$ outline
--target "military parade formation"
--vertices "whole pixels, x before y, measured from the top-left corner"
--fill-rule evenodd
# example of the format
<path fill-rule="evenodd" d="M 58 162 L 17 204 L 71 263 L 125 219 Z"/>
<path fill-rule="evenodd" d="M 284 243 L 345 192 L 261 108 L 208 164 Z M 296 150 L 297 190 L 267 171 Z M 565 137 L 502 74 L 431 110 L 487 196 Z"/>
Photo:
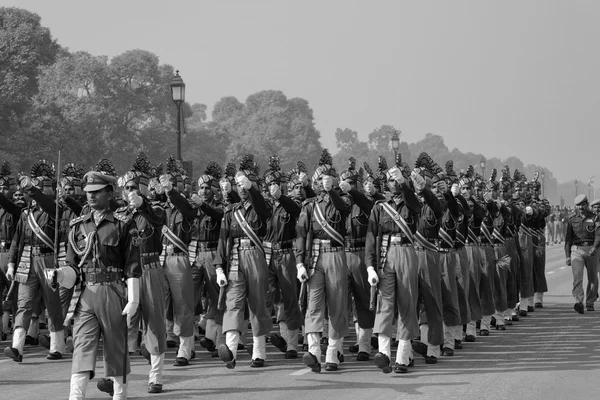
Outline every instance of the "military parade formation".
<path fill-rule="evenodd" d="M 91 169 L 72 163 L 55 165 L 43 160 L 35 163 L 29 174 L 14 174 L 6 161 L 0 170 L 0 290 L 3 297 L 2 340 L 10 340 L 3 353 L 16 362 L 23 362 L 24 345 L 39 344 L 48 348 L 47 360 L 58 360 L 72 351 L 70 399 L 84 399 L 89 381 L 95 377 L 97 353 L 102 348 L 105 374 L 96 386 L 116 399 L 126 399 L 131 355 L 140 354 L 149 362 L 148 393 L 161 393 L 166 351 L 176 349 L 174 367 L 188 366 L 195 357 L 196 336 L 201 329 L 200 345 L 235 370 L 239 351 L 251 352 L 251 368 L 267 367 L 267 345 L 275 346 L 289 359 L 300 358 L 315 373 L 338 370 L 344 361 L 344 341 L 353 325 L 357 340 L 348 347 L 358 362 L 371 362 L 384 373 L 408 373 L 417 354 L 431 365 L 495 330 L 501 331 L 544 305 L 544 293 L 548 291 L 545 274 L 546 219 L 553 211 L 547 200 L 540 198 L 541 182 L 505 167 L 485 179 L 471 167 L 457 173 L 449 160 L 442 166 L 422 152 L 412 168 L 397 155 L 391 167 L 381 155 L 375 169 L 350 159 L 347 168 L 338 174 L 326 149 L 312 175 L 301 160 L 291 171 L 281 171 L 279 158 L 273 155 L 263 175 L 251 154 L 223 167 L 211 161 L 196 183 L 173 157 L 156 166 L 140 152 L 129 170 L 120 175 L 106 158 Z M 566 263 L 573 268 L 574 309 L 579 313 L 593 310 L 598 294 L 597 250 L 600 245 L 600 221 L 583 195 L 575 199 L 575 211 L 568 216 L 564 237 Z M 40 320 L 46 318 L 49 336 L 39 334 Z M 589 282 L 584 291 L 584 271 Z"/>

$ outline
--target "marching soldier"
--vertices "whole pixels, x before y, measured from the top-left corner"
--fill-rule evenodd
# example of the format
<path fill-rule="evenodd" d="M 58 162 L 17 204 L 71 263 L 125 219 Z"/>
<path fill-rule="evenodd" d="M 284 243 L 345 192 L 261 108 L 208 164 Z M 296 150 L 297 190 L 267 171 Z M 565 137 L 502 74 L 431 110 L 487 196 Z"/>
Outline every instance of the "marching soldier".
<path fill-rule="evenodd" d="M 594 303 L 597 299 L 598 289 L 598 276 L 597 272 L 598 264 L 598 249 L 600 246 L 600 224 L 598 216 L 593 214 L 588 207 L 588 200 L 586 195 L 583 194 L 576 197 L 574 202 L 575 206 L 575 211 L 569 215 L 565 239 L 565 248 L 566 264 L 572 268 L 573 274 L 573 295 L 576 301 L 574 308 L 580 314 L 584 314 L 584 300 L 587 308 L 593 308 Z M 592 285 L 588 286 L 587 294 L 583 291 L 583 280 L 584 268 L 587 272 L 587 276 L 588 282 L 592 282 Z"/>
<path fill-rule="evenodd" d="M 513 196 L 516 200 L 521 213 L 521 217 L 519 235 L 519 246 L 521 250 L 521 266 L 519 287 L 520 291 L 519 316 L 523 317 L 527 316 L 528 309 L 533 309 L 533 298 L 534 294 L 533 279 L 533 260 L 534 254 L 533 241 L 532 237 L 533 233 L 532 229 L 535 222 L 534 210 L 529 204 L 526 177 L 516 169 L 513 178 L 515 182 L 514 187 Z"/>
<path fill-rule="evenodd" d="M 140 264 L 139 235 L 135 222 L 129 216 L 111 211 L 109 205 L 113 192 L 114 177 L 91 171 L 84 176 L 89 207 L 92 211 L 71 221 L 66 265 L 57 270 L 56 279 L 60 285 L 70 289 L 77 283 L 65 322 L 74 316 L 74 348 L 70 392 L 70 399 L 84 399 L 88 383 L 95 375 L 96 356 L 101 333 L 103 338 L 104 368 L 107 378 L 113 381 L 113 399 L 127 399 L 126 377 L 130 372 L 127 344 L 127 321 L 123 316 L 132 317 L 137 310 L 140 299 L 139 277 L 143 274 Z"/>
<path fill-rule="evenodd" d="M 142 321 L 144 328 L 141 350 L 142 355 L 149 361 L 151 366 L 148 383 L 148 393 L 161 393 L 163 386 L 163 372 L 166 347 L 165 305 L 165 274 L 159 259 L 162 249 L 161 229 L 166 219 L 165 211 L 160 206 L 151 204 L 147 198 L 150 169 L 150 162 L 144 153 L 139 153 L 133 165 L 132 169 L 119 179 L 119 185 L 123 188 L 122 199 L 128 202 L 128 206 L 120 208 L 114 212 L 122 219 L 134 221 L 138 231 L 138 236 L 133 239 L 139 248 L 142 273 L 140 280 L 140 300 L 138 309 L 131 317 L 128 326 L 128 347 L 130 352 L 137 347 L 138 332 Z"/>
<path fill-rule="evenodd" d="M 394 371 L 398 373 L 405 373 L 413 363 L 411 344 L 410 340 L 418 336 L 419 330 L 417 310 L 418 296 L 418 272 L 417 257 L 413 245 L 418 221 L 422 207 L 409 183 L 410 170 L 397 164 L 387 172 L 387 183 L 391 194 L 390 198 L 376 202 L 371 211 L 366 239 L 366 251 L 365 260 L 367 265 L 368 281 L 372 286 L 377 285 L 380 293 L 374 324 L 374 331 L 378 336 L 378 353 L 374 356 L 375 365 L 385 373 L 391 373 L 391 342 L 394 320 L 398 316 L 398 328 L 399 340 Z"/>
<path fill-rule="evenodd" d="M 545 270 L 546 256 L 545 252 L 546 242 L 545 232 L 546 224 L 546 218 L 550 213 L 548 201 L 540 199 L 541 184 L 538 179 L 539 173 L 536 171 L 533 181 L 531 182 L 532 190 L 532 201 L 536 207 L 537 217 L 533 226 L 534 242 L 533 285 L 534 283 L 534 297 L 533 302 L 534 308 L 543 308 L 543 294 L 548 291 L 548 287 L 545 274 Z M 593 307 L 588 311 L 593 311 Z"/>
<path fill-rule="evenodd" d="M 59 293 L 46 271 L 54 271 L 55 267 L 54 262 L 55 210 L 55 202 L 51 199 L 54 170 L 46 161 L 43 160 L 33 165 L 30 177 L 25 176 L 21 178 L 21 185 L 37 199 L 30 207 L 23 211 L 10 247 L 9 260 L 7 275 L 9 280 L 14 279 L 19 282 L 18 299 L 18 309 L 15 318 L 15 328 L 12 345 L 6 348 L 3 353 L 17 362 L 22 362 L 26 332 L 29 327 L 32 314 L 37 297 L 40 291 L 49 315 L 50 349 L 47 359 L 52 360 L 61 359 L 66 350 L 64 332 L 62 324 L 63 315 Z M 43 195 L 42 190 L 46 192 L 50 196 Z"/>
<path fill-rule="evenodd" d="M 297 276 L 296 261 L 292 247 L 296 234 L 296 222 L 300 214 L 301 202 L 296 198 L 292 198 L 286 195 L 287 191 L 285 177 L 280 170 L 278 156 L 271 156 L 269 164 L 270 168 L 265 172 L 265 184 L 267 185 L 272 206 L 271 216 L 268 222 L 267 231 L 263 243 L 266 255 L 269 274 L 269 287 L 268 310 L 274 304 L 277 311 L 277 320 L 279 324 L 280 334 L 273 333 L 270 337 L 271 343 L 285 353 L 286 359 L 297 358 L 298 344 L 298 330 L 302 327 L 303 320 L 298 303 Z M 279 296 L 279 302 L 274 301 Z"/>
<path fill-rule="evenodd" d="M 165 208 L 166 216 L 166 221 L 162 228 L 163 238 L 163 250 L 159 260 L 163 266 L 167 283 L 168 304 L 172 304 L 173 310 L 173 333 L 179 337 L 180 341 L 179 348 L 173 366 L 189 366 L 189 360 L 195 357 L 194 346 L 194 302 L 193 279 L 189 261 L 188 245 L 191 240 L 193 222 L 197 211 L 180 192 L 184 190 L 182 176 L 174 158 L 170 156 L 167 162 L 167 174 L 160 176 L 160 184 L 169 198 Z"/>
<path fill-rule="evenodd" d="M 216 271 L 218 284 L 225 292 L 225 311 L 223 319 L 223 331 L 226 336 L 226 344 L 219 346 L 218 350 L 221 360 L 226 363 L 226 368 L 233 369 L 236 365 L 236 357 L 241 334 L 247 324 L 244 320 L 245 306 L 248 305 L 253 336 L 252 367 L 263 367 L 266 357 L 266 335 L 270 330 L 272 322 L 266 306 L 266 296 L 268 289 L 268 273 L 262 239 L 266 233 L 268 219 L 272 214 L 256 184 L 258 172 L 252 156 L 247 154 L 241 161 L 240 168 L 236 175 L 236 181 L 241 202 L 228 207 L 223 217 L 216 258 L 213 262 Z"/>
<path fill-rule="evenodd" d="M 331 156 L 328 151 L 324 150 L 317 168 L 313 176 L 313 188 L 317 188 L 318 196 L 304 202 L 297 226 L 296 253 L 298 279 L 302 282 L 308 281 L 308 301 L 305 325 L 309 351 L 304 354 L 303 361 L 314 372 L 319 373 L 321 369 L 321 358 L 320 337 L 324 327 L 325 312 L 328 311 L 329 323 L 329 338 L 326 353 L 326 371 L 336 371 L 342 355 L 343 338 L 348 334 L 348 275 L 346 269 L 346 256 L 344 250 L 344 236 L 346 228 L 346 220 L 353 206 L 348 196 L 340 196 L 334 187 L 335 170 L 333 169 Z"/>

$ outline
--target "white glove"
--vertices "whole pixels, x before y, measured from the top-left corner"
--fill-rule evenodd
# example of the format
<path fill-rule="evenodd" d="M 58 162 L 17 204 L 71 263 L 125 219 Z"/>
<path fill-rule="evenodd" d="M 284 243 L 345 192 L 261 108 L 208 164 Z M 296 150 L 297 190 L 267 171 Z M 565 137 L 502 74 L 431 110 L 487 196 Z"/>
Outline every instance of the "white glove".
<path fill-rule="evenodd" d="M 306 269 L 303 263 L 298 263 L 297 266 L 297 279 L 302 283 L 306 282 L 308 279 L 308 274 Z"/>
<path fill-rule="evenodd" d="M 231 188 L 231 183 L 227 180 L 224 179 L 219 182 L 220 186 L 223 193 L 226 194 L 230 193 L 232 189 Z"/>
<path fill-rule="evenodd" d="M 485 193 L 484 191 L 483 198 L 485 202 L 488 202 L 492 200 L 492 196 L 490 192 L 486 191 Z"/>
<path fill-rule="evenodd" d="M 26 189 L 31 189 L 31 188 L 33 185 L 32 179 L 27 176 L 22 176 L 20 179 L 20 186 L 21 186 Z"/>
<path fill-rule="evenodd" d="M 269 190 L 271 195 L 275 200 L 279 199 L 282 193 L 281 192 L 280 186 L 277 184 L 272 183 L 269 187 Z"/>
<path fill-rule="evenodd" d="M 138 308 L 140 299 L 140 291 L 139 278 L 127 278 L 127 290 L 128 294 L 127 299 L 127 303 L 122 311 L 122 315 L 127 315 L 128 321 L 135 314 Z"/>
<path fill-rule="evenodd" d="M 528 205 L 525 209 L 525 213 L 528 215 L 532 215 L 533 213 L 533 208 L 529 206 Z"/>
<path fill-rule="evenodd" d="M 339 185 L 340 188 L 343 192 L 348 193 L 351 189 L 351 185 L 345 181 L 341 181 Z"/>
<path fill-rule="evenodd" d="M 240 176 L 236 176 L 236 182 L 238 186 L 242 188 L 247 190 L 250 189 L 251 185 L 252 185 L 250 181 L 247 176 L 243 175 L 238 175 Z"/>
<path fill-rule="evenodd" d="M 217 284 L 220 286 L 218 287 L 223 287 L 227 285 L 227 277 L 226 277 L 222 268 L 217 268 L 216 270 L 217 280 Z"/>
<path fill-rule="evenodd" d="M 413 182 L 414 187 L 417 192 L 422 191 L 425 187 L 426 182 L 424 178 L 416 172 L 412 170 L 411 175 L 411 179 Z"/>
<path fill-rule="evenodd" d="M 6 276 L 9 281 L 11 281 L 14 279 L 15 269 L 15 264 L 13 263 L 8 263 L 7 268 Z"/>
<path fill-rule="evenodd" d="M 332 177 L 328 175 L 324 175 L 322 179 L 322 184 L 325 191 L 329 191 L 332 190 L 333 186 L 333 177 Z"/>
<path fill-rule="evenodd" d="M 141 207 L 143 203 L 143 200 L 141 196 L 140 196 L 135 192 L 130 192 L 128 195 L 128 197 L 129 205 L 134 207 L 137 208 Z"/>
<path fill-rule="evenodd" d="M 367 268 L 368 277 L 368 281 L 371 286 L 375 286 L 378 284 L 379 280 L 379 278 L 375 270 L 374 271 L 374 267 L 371 266 Z"/>
<path fill-rule="evenodd" d="M 195 194 L 194 193 L 191 197 L 191 199 L 196 205 L 200 206 L 204 203 L 203 202 L 199 195 Z"/>
<path fill-rule="evenodd" d="M 460 194 L 460 190 L 459 185 L 455 183 L 451 187 L 451 194 L 455 197 L 459 195 Z"/>
<path fill-rule="evenodd" d="M 363 186 L 366 193 L 372 195 L 375 193 L 375 188 L 373 182 L 370 181 L 366 181 Z"/>
<path fill-rule="evenodd" d="M 58 185 L 57 188 L 57 192 L 59 197 L 64 200 L 65 199 L 68 197 L 63 188 L 61 187 L 63 186 Z"/>
<path fill-rule="evenodd" d="M 402 173 L 399 168 L 395 167 L 394 167 L 389 171 L 390 175 L 394 178 L 394 180 L 400 184 L 403 184 L 405 181 L 404 177 L 402 174 Z"/>
<path fill-rule="evenodd" d="M 170 177 L 167 175 L 161 175 L 159 179 L 161 185 L 166 192 L 168 192 L 172 190 L 173 186 L 171 182 Z"/>
<path fill-rule="evenodd" d="M 308 181 L 308 176 L 305 172 L 301 172 L 298 177 L 299 179 L 303 184 L 304 186 Z"/>
<path fill-rule="evenodd" d="M 56 275 L 58 284 L 63 287 L 67 289 L 71 289 L 74 285 L 76 281 L 77 277 L 75 270 L 71 267 L 65 266 L 66 267 L 61 267 L 53 271 Z"/>

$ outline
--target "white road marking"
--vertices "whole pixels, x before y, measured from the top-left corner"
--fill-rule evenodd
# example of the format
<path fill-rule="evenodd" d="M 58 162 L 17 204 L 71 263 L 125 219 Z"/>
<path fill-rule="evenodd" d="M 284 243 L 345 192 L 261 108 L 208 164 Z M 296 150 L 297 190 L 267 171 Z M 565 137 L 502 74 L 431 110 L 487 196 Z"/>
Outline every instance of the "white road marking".
<path fill-rule="evenodd" d="M 547 275 L 553 274 L 554 272 L 555 271 L 551 271 L 547 272 Z"/>
<path fill-rule="evenodd" d="M 563 266 L 558 268 L 561 269 L 559 270 L 566 269 L 566 266 Z"/>
<path fill-rule="evenodd" d="M 290 375 L 295 376 L 300 376 L 305 374 L 312 371 L 311 370 L 310 368 L 305 368 L 307 369 L 301 369 L 303 370 L 296 371 L 290 374 Z"/>

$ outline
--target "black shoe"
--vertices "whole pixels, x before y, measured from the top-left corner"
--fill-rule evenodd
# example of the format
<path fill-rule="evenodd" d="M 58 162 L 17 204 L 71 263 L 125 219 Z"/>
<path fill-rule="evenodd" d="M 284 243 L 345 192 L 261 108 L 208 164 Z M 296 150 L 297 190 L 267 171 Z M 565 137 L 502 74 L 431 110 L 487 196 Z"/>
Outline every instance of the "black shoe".
<path fill-rule="evenodd" d="M 373 349 L 378 350 L 378 337 L 372 336 L 371 339 L 371 345 Z"/>
<path fill-rule="evenodd" d="M 234 369 L 236 364 L 234 357 L 233 359 L 233 354 L 230 350 L 227 345 L 220 345 L 218 349 L 218 354 L 222 361 L 226 363 L 226 367 L 229 369 Z"/>
<path fill-rule="evenodd" d="M 407 373 L 408 371 L 408 366 L 404 364 L 400 364 L 396 362 L 394 366 L 394 372 L 397 373 Z"/>
<path fill-rule="evenodd" d="M 216 348 L 215 343 L 211 339 L 204 337 L 200 340 L 200 345 L 204 348 L 206 348 L 208 352 L 211 352 L 215 350 Z"/>
<path fill-rule="evenodd" d="M 105 378 L 101 378 L 97 383 L 97 389 L 101 391 L 107 393 L 112 397 L 114 394 L 114 383 L 112 380 Z"/>
<path fill-rule="evenodd" d="M 8 357 L 13 359 L 13 361 L 20 363 L 22 362 L 23 357 L 17 349 L 10 346 L 9 346 L 4 349 L 4 354 Z"/>
<path fill-rule="evenodd" d="M 456 340 L 455 338 L 454 342 L 455 346 L 455 349 L 459 349 L 459 350 L 463 348 L 462 341 L 460 340 Z"/>
<path fill-rule="evenodd" d="M 476 337 L 473 335 L 466 335 L 465 337 L 465 341 L 468 342 L 474 342 L 476 341 Z"/>
<path fill-rule="evenodd" d="M 359 352 L 357 355 L 357 361 L 368 361 L 370 357 L 368 352 Z"/>
<path fill-rule="evenodd" d="M 511 318 L 511 320 L 514 322 L 519 322 L 519 320 L 520 320 L 518 315 L 514 314 L 516 315 L 512 315 Z"/>
<path fill-rule="evenodd" d="M 215 350 L 211 352 L 211 357 L 214 358 L 218 358 L 219 356 L 218 350 L 215 349 Z"/>
<path fill-rule="evenodd" d="M 177 348 L 178 346 L 176 341 L 174 340 L 167 340 L 167 348 Z"/>
<path fill-rule="evenodd" d="M 411 344 L 412 344 L 412 347 L 413 351 L 423 356 L 426 356 L 427 352 L 427 345 L 422 342 L 417 340 L 413 340 Z"/>
<path fill-rule="evenodd" d="M 265 361 L 264 359 L 257 358 L 252 360 L 251 365 L 252 368 L 257 368 L 264 367 Z"/>
<path fill-rule="evenodd" d="M 41 334 L 38 338 L 38 343 L 42 346 L 47 349 L 50 349 L 50 338 L 49 336 L 45 334 Z"/>
<path fill-rule="evenodd" d="M 518 313 L 519 316 L 522 317 L 526 317 L 527 315 L 527 311 L 525 310 L 519 310 Z"/>
<path fill-rule="evenodd" d="M 338 350 L 337 357 L 340 364 L 344 362 L 344 355 L 340 352 Z"/>
<path fill-rule="evenodd" d="M 320 373 L 321 371 L 321 365 L 318 359 L 313 354 L 309 352 L 305 352 L 302 358 L 303 363 L 307 366 L 313 371 L 311 372 Z"/>
<path fill-rule="evenodd" d="M 437 357 L 433 356 L 425 356 L 425 360 L 426 364 L 436 364 L 437 362 Z"/>
<path fill-rule="evenodd" d="M 281 352 L 286 353 L 287 347 L 287 343 L 284 338 L 280 335 L 276 333 L 274 333 L 270 335 L 270 342 L 281 351 Z"/>
<path fill-rule="evenodd" d="M 349 352 L 352 353 L 357 353 L 359 352 L 359 348 L 358 344 L 354 344 L 354 345 L 349 346 Z"/>
<path fill-rule="evenodd" d="M 140 346 L 140 354 L 147 360 L 150 365 L 151 362 L 151 355 L 147 349 L 147 348 L 143 342 Z"/>
<path fill-rule="evenodd" d="M 444 347 L 442 350 L 442 355 L 445 356 L 454 356 L 454 349 L 452 349 L 448 347 Z"/>
<path fill-rule="evenodd" d="M 337 371 L 338 369 L 338 365 L 334 363 L 326 363 L 325 370 L 330 372 Z"/>
<path fill-rule="evenodd" d="M 496 331 L 497 330 L 505 331 L 506 329 L 505 325 L 497 325 L 496 327 Z"/>
<path fill-rule="evenodd" d="M 40 343 L 39 342 L 38 338 L 33 338 L 32 336 L 26 335 L 25 341 L 25 345 L 29 345 L 36 346 Z M 49 346 L 48 347 L 49 349 Z"/>
<path fill-rule="evenodd" d="M 486 329 L 481 329 L 479 335 L 482 336 L 489 336 L 489 331 Z"/>
<path fill-rule="evenodd" d="M 285 359 L 296 359 L 298 356 L 298 352 L 295 350 L 287 350 L 285 354 Z"/>
<path fill-rule="evenodd" d="M 152 382 L 148 384 L 148 393 L 161 393 L 162 391 L 163 385 L 161 384 L 155 384 Z"/>
<path fill-rule="evenodd" d="M 534 312 L 535 310 L 533 306 L 528 306 L 527 309 L 528 312 Z"/>
<path fill-rule="evenodd" d="M 580 314 L 584 314 L 584 307 L 582 303 L 575 303 L 574 308 L 574 310 L 578 312 Z"/>
<path fill-rule="evenodd" d="M 540 302 L 536 302 L 534 306 L 536 307 L 534 308 L 543 308 L 543 304 Z"/>
<path fill-rule="evenodd" d="M 391 363 L 390 359 L 386 354 L 379 352 L 374 356 L 374 362 L 377 367 L 382 370 L 383 373 L 387 374 L 392 372 Z"/>
<path fill-rule="evenodd" d="M 176 358 L 173 363 L 173 366 L 188 366 L 189 364 L 189 360 L 184 357 L 176 357 Z"/>
<path fill-rule="evenodd" d="M 62 359 L 62 354 L 59 352 L 50 352 L 46 357 L 46 359 L 51 360 L 58 360 Z"/>
<path fill-rule="evenodd" d="M 588 305 L 587 307 L 586 305 L 586 310 L 589 311 L 594 311 L 594 306 L 592 305 Z"/>

